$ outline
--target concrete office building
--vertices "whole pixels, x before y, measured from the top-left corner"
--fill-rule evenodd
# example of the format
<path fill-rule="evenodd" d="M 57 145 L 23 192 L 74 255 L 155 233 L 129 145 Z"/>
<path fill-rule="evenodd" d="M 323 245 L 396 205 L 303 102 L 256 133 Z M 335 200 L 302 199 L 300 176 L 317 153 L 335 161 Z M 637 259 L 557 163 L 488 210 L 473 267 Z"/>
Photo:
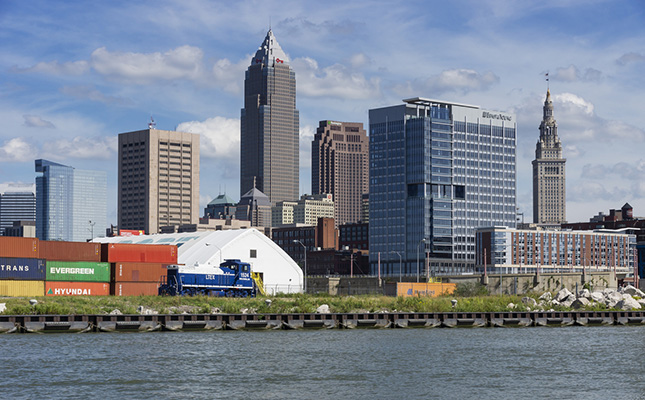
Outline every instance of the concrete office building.
<path fill-rule="evenodd" d="M 482 226 L 501 225 L 514 227 L 516 216 L 516 123 L 514 114 L 484 110 L 477 106 L 420 98 L 410 98 L 400 105 L 369 110 L 370 148 L 369 228 L 370 264 L 374 274 L 380 261 L 381 271 L 388 275 L 399 274 L 399 258 L 396 252 L 401 253 L 403 274 L 420 276 L 434 274 L 472 272 L 475 266 L 475 230 Z"/>
<path fill-rule="evenodd" d="M 562 145 L 557 132 L 557 124 L 553 114 L 553 105 L 550 92 L 548 89 L 543 109 L 543 119 L 539 127 L 540 136 L 536 145 L 535 158 L 532 163 L 533 169 L 533 222 L 540 224 L 559 224 L 566 223 L 566 204 L 565 167 L 566 159 L 562 157 Z"/>
<path fill-rule="evenodd" d="M 197 224 L 199 219 L 199 135 L 190 133 L 160 130 L 150 127 L 149 129 L 118 134 L 119 155 L 118 159 L 118 225 L 120 229 L 135 230 L 143 230 L 148 234 L 158 233 L 161 226 L 177 226 L 187 224 Z"/>
<path fill-rule="evenodd" d="M 368 193 L 369 187 L 369 166 L 368 162 L 369 150 L 369 142 L 362 123 L 327 121 L 320 121 L 312 143 L 312 176 L 311 181 L 313 194 L 329 193 L 333 196 L 335 209 L 334 215 L 337 225 L 360 222 L 361 218 L 362 195 Z"/>
<path fill-rule="evenodd" d="M 255 188 L 267 195 L 272 205 L 280 201 L 296 201 L 299 193 L 299 113 L 296 107 L 296 90 L 295 73 L 290 67 L 288 59 L 270 29 L 262 44 L 255 54 L 246 72 L 244 88 L 244 107 L 241 111 L 241 125 L 240 162 L 241 168 L 240 193 L 244 194 Z"/>
<path fill-rule="evenodd" d="M 30 191 L 31 192 L 10 192 L 0 193 L 0 235 L 2 235 L 5 228 L 10 228 L 14 226 L 14 222 L 19 221 L 30 221 L 35 222 L 36 218 L 36 200 L 35 193 Z"/>
<path fill-rule="evenodd" d="M 47 160 L 40 159 L 35 161 L 35 171 L 42 174 L 36 177 L 36 236 L 42 240 L 83 241 L 104 235 L 107 224 L 106 209 L 107 174 L 103 171 L 80 170 L 72 167 L 52 162 Z"/>
<path fill-rule="evenodd" d="M 285 201 L 279 202 L 271 208 L 272 214 L 272 226 L 276 227 L 294 224 L 299 224 L 313 226 L 317 225 L 320 218 L 334 219 L 334 203 L 333 196 L 329 194 L 306 195 L 305 193 L 298 202 L 289 202 Z"/>

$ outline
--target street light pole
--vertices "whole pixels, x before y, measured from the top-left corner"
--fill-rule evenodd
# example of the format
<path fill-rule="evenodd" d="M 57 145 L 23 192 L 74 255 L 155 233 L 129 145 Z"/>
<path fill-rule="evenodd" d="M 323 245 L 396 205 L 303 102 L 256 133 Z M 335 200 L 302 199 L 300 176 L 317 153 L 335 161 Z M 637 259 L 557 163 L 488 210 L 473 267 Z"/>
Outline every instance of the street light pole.
<path fill-rule="evenodd" d="M 423 237 L 419 242 L 417 246 L 417 284 L 419 281 L 419 272 L 420 274 L 419 265 L 419 247 L 421 243 L 426 241 L 425 237 L 424 239 Z"/>
<path fill-rule="evenodd" d="M 401 254 L 397 251 L 390 251 L 390 253 L 395 253 L 399 256 L 400 260 L 399 269 L 399 282 L 403 281 L 402 280 L 402 258 Z"/>
<path fill-rule="evenodd" d="M 302 247 L 303 245 L 304 253 L 304 278 L 303 280 L 304 282 L 303 286 L 305 294 L 307 291 L 307 253 L 306 246 L 299 240 L 293 240 L 293 243 L 299 243 Z"/>

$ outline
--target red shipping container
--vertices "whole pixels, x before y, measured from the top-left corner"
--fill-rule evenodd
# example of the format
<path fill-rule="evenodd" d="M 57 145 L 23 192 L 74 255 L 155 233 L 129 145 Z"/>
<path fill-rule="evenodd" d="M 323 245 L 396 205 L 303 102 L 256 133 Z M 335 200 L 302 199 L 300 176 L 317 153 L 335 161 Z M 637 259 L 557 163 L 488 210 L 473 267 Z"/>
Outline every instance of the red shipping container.
<path fill-rule="evenodd" d="M 8 237 L 0 236 L 0 257 L 17 258 L 39 258 L 39 240 L 36 238 Z"/>
<path fill-rule="evenodd" d="M 152 263 L 113 263 L 111 266 L 111 282 L 159 282 L 162 276 L 166 276 L 167 274 L 166 264 Z"/>
<path fill-rule="evenodd" d="M 119 262 L 150 263 L 177 264 L 177 245 L 171 245 L 132 244 L 110 243 L 103 243 L 101 253 L 103 262 L 115 263 Z"/>
<path fill-rule="evenodd" d="M 106 296 L 110 294 L 110 286 L 108 283 L 94 282 L 69 282 L 47 281 L 45 283 L 45 296 Z"/>
<path fill-rule="evenodd" d="M 101 243 L 74 242 L 52 241 L 40 241 L 40 250 L 41 258 L 53 261 L 86 261 L 101 262 Z"/>
<path fill-rule="evenodd" d="M 131 296 L 150 295 L 154 296 L 158 295 L 158 288 L 159 284 L 156 282 L 118 282 L 110 284 L 110 294 L 117 296 Z"/>

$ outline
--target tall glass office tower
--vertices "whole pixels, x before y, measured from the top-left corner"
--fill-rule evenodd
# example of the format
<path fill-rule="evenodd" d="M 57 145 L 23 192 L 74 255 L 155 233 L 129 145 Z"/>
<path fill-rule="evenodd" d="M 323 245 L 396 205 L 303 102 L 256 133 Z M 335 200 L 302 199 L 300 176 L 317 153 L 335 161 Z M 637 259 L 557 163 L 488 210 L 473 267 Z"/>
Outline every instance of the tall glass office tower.
<path fill-rule="evenodd" d="M 266 194 L 273 205 L 280 201 L 297 201 L 299 190 L 299 113 L 296 107 L 296 89 L 295 74 L 289 65 L 289 61 L 275 38 L 273 31 L 269 30 L 262 44 L 252 59 L 251 64 L 246 71 L 244 107 L 241 111 L 241 170 L 240 191 L 241 195 L 255 188 Z"/>
<path fill-rule="evenodd" d="M 72 167 L 45 160 L 40 159 L 35 161 L 35 171 L 42 174 L 36 177 L 36 236 L 42 240 L 85 241 L 94 237 L 103 236 L 107 225 L 106 210 L 106 197 L 107 175 L 104 171 L 79 170 Z"/>
<path fill-rule="evenodd" d="M 405 104 L 369 110 L 370 148 L 370 260 L 371 272 L 387 275 L 418 275 L 422 281 L 431 275 L 471 272 L 475 269 L 475 229 L 482 226 L 499 226 L 516 227 L 516 124 L 514 114 L 483 110 L 477 106 L 420 98 L 404 99 Z"/>

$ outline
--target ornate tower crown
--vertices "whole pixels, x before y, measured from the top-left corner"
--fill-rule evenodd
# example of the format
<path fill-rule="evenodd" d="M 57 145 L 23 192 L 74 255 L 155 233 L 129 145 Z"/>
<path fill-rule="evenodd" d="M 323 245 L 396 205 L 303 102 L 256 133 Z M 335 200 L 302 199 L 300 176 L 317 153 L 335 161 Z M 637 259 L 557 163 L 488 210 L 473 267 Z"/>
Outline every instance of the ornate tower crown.
<path fill-rule="evenodd" d="M 271 29 L 270 28 L 262 44 L 258 49 L 251 61 L 251 65 L 262 64 L 270 66 L 274 66 L 276 64 L 288 64 L 289 60 L 275 38 Z"/>

